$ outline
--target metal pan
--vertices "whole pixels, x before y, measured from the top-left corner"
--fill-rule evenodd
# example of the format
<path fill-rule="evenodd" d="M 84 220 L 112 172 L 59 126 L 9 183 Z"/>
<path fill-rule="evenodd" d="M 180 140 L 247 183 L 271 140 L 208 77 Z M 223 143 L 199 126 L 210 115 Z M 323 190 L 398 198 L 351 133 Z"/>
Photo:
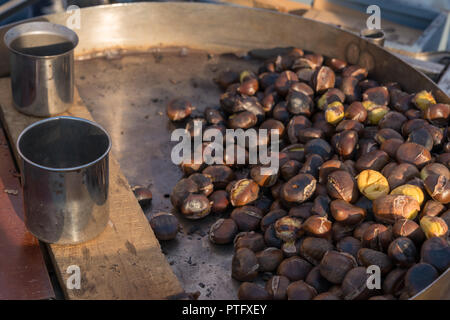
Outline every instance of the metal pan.
<path fill-rule="evenodd" d="M 180 169 L 169 161 L 171 148 L 170 133 L 175 127 L 165 117 L 165 106 L 171 98 L 182 95 L 196 105 L 199 115 L 204 108 L 218 104 L 220 91 L 211 80 L 221 70 L 228 68 L 236 70 L 249 69 L 256 70 L 258 62 L 220 53 L 241 53 L 250 50 L 294 46 L 357 63 L 368 68 L 372 78 L 399 82 L 408 92 L 423 89 L 431 90 L 439 102 L 450 103 L 450 99 L 428 78 L 385 50 L 343 30 L 312 20 L 265 10 L 208 4 L 180 3 L 140 3 L 93 7 L 81 10 L 80 30 L 76 30 L 80 41 L 75 51 L 76 63 L 75 78 L 79 92 L 95 119 L 110 133 L 113 143 L 112 149 L 131 185 L 150 185 L 153 195 L 153 205 L 145 212 L 149 215 L 160 210 L 172 210 L 167 196 L 181 175 Z M 234 299 L 239 284 L 231 279 L 230 272 L 232 248 L 210 245 L 207 235 L 209 227 L 217 217 L 208 217 L 204 220 L 193 222 L 182 220 L 183 229 L 175 241 L 162 244 L 162 248 L 186 291 L 199 291 L 203 299 Z M 64 13 L 36 18 L 64 25 L 70 15 Z M 7 75 L 8 71 L 6 47 L 0 46 L 0 74 Z M 449 293 L 448 282 L 444 280 L 436 284 L 442 292 L 437 295 L 427 295 L 432 298 L 442 297 L 443 292 Z M 10 27 L 0 28 L 0 37 Z"/>

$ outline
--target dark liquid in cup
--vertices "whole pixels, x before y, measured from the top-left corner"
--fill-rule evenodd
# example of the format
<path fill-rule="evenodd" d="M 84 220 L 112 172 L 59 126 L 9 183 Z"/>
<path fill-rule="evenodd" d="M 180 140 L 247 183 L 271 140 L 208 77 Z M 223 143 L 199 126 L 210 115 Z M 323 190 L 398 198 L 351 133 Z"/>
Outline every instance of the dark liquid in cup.
<path fill-rule="evenodd" d="M 74 48 L 74 44 L 66 38 L 58 35 L 52 34 L 32 34 L 22 36 L 12 41 L 10 46 L 14 50 L 24 54 L 36 56 L 49 56 L 62 54 Z"/>

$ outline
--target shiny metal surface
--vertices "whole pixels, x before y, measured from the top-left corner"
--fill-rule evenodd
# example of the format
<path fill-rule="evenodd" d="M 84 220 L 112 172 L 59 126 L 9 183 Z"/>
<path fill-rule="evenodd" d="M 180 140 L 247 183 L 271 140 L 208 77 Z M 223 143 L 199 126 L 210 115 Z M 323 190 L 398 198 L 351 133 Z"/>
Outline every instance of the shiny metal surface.
<path fill-rule="evenodd" d="M 385 82 L 397 80 L 408 92 L 423 89 L 432 90 L 438 101 L 448 103 L 450 99 L 430 79 L 384 49 L 350 33 L 322 23 L 300 17 L 263 10 L 226 6 L 185 3 L 141 3 L 88 8 L 81 10 L 81 29 L 76 31 L 81 40 L 75 51 L 76 61 L 76 83 L 81 96 L 95 119 L 110 132 L 114 142 L 112 150 L 131 185 L 150 186 L 153 194 L 152 206 L 146 210 L 147 217 L 157 211 L 171 211 L 168 195 L 181 175 L 180 169 L 169 161 L 171 146 L 170 133 L 175 127 L 165 118 L 165 106 L 169 99 L 175 96 L 182 96 L 192 101 L 199 115 L 205 107 L 218 105 L 220 91 L 212 80 L 218 72 L 228 68 L 236 71 L 257 68 L 254 60 L 239 59 L 232 55 L 219 55 L 226 52 L 241 53 L 249 50 L 294 46 L 358 63 L 371 69 L 371 77 Z M 199 221 L 180 220 L 183 227 L 176 240 L 161 245 L 174 271 L 187 291 L 201 291 L 200 299 L 235 299 L 239 283 L 231 279 L 230 264 L 233 250 L 231 246 L 214 246 L 209 243 L 207 234 L 209 227 L 218 217 L 211 216 Z M 63 24 L 70 15 L 64 13 L 37 18 Z M 7 75 L 9 66 L 0 59 L 0 74 Z M 191 48 L 187 50 L 178 49 L 167 55 L 165 49 L 172 46 Z M 5 57 L 5 49 L 0 45 L 0 57 Z M 0 29 L 0 36 L 9 28 Z M 196 53 L 194 49 L 201 49 L 206 51 Z M 139 52 L 135 56 L 124 53 Z"/>
<path fill-rule="evenodd" d="M 108 155 L 111 147 L 111 142 L 108 134 L 102 127 L 88 120 L 71 117 L 54 117 L 37 122 L 25 129 L 18 138 L 17 149 L 22 160 L 22 176 L 24 207 L 24 221 L 29 231 L 39 239 L 47 243 L 66 244 L 73 244 L 82 242 L 92 239 L 103 231 L 108 221 L 109 213 L 108 201 L 109 171 Z"/>
<path fill-rule="evenodd" d="M 73 101 L 73 95 L 74 77 L 73 73 L 74 55 L 73 51 L 79 41 L 75 32 L 63 26 L 45 22 L 32 22 L 18 25 L 8 31 L 5 35 L 4 40 L 10 51 L 11 80 L 14 103 L 15 108 L 25 114 L 42 117 L 55 115 L 65 112 L 71 105 Z"/>

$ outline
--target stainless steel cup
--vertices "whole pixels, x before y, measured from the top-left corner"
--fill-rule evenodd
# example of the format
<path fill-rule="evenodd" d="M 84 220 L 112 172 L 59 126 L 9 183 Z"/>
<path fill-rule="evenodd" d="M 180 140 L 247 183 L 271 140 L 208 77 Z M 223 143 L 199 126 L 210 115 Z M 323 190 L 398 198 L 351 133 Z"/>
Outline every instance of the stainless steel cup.
<path fill-rule="evenodd" d="M 86 119 L 60 116 L 39 121 L 26 128 L 20 135 L 17 142 L 17 149 L 22 161 L 22 177 L 25 214 L 24 215 L 25 224 L 31 233 L 44 242 L 60 244 L 73 244 L 83 242 L 95 237 L 103 231 L 109 219 L 108 193 L 109 177 L 108 157 L 111 147 L 111 141 L 107 132 L 99 125 Z"/>
<path fill-rule="evenodd" d="M 47 22 L 31 22 L 18 25 L 8 30 L 4 37 L 5 44 L 10 49 L 10 60 L 11 82 L 14 106 L 21 112 L 30 115 L 41 117 L 52 116 L 67 111 L 73 102 L 74 78 L 74 49 L 78 43 L 78 38 L 75 32 L 64 26 Z"/>

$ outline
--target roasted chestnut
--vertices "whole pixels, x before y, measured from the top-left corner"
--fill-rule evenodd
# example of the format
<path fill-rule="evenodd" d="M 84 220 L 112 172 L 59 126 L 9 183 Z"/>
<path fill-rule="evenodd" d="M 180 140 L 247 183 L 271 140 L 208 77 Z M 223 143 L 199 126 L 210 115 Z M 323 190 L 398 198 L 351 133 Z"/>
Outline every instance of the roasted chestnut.
<path fill-rule="evenodd" d="M 252 281 L 256 278 L 258 274 L 259 266 L 257 258 L 254 252 L 247 248 L 238 248 L 235 253 L 232 260 L 232 277 L 239 281 Z"/>
<path fill-rule="evenodd" d="M 233 242 L 235 237 L 238 232 L 238 227 L 235 222 L 231 219 L 219 219 L 211 226 L 209 234 L 209 238 L 212 243 L 219 244 L 227 244 Z"/>
<path fill-rule="evenodd" d="M 179 227 L 179 223 L 177 218 L 173 214 L 165 212 L 160 212 L 151 216 L 149 220 L 151 226 L 154 233 L 158 240 L 164 240 L 162 241 L 170 240 L 174 239 L 178 233 Z"/>
<path fill-rule="evenodd" d="M 357 263 L 355 259 L 352 255 L 343 252 L 333 251 L 327 251 L 324 255 L 320 263 L 319 267 L 321 275 L 325 278 L 332 283 L 336 284 L 340 284 L 344 279 L 347 273 L 353 268 L 357 267 Z"/>
<path fill-rule="evenodd" d="M 277 274 L 287 277 L 291 281 L 304 280 L 312 268 L 312 265 L 308 262 L 298 257 L 294 256 L 286 259 L 282 261 L 277 270 Z"/>

